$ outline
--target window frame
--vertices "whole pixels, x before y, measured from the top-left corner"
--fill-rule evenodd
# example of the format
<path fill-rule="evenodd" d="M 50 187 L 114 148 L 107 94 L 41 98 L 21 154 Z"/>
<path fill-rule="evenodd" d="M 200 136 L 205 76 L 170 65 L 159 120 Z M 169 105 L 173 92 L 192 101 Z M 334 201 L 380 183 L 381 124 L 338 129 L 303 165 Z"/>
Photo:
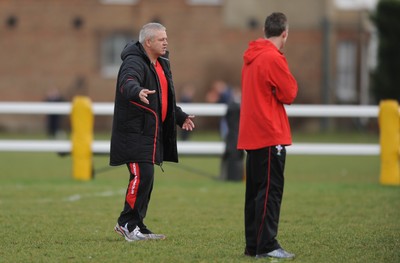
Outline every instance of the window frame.
<path fill-rule="evenodd" d="M 357 94 L 358 86 L 357 88 L 358 64 L 357 57 L 358 48 L 357 44 L 354 40 L 344 39 L 338 41 L 336 49 L 336 97 L 339 102 L 345 103 L 356 102 L 357 100 Z"/>
<path fill-rule="evenodd" d="M 123 49 L 129 42 L 138 40 L 134 37 L 133 38 L 132 32 L 122 31 L 118 31 L 116 32 L 112 32 L 103 36 L 100 41 L 100 72 L 102 77 L 107 78 L 116 78 L 122 61 L 120 55 Z"/>

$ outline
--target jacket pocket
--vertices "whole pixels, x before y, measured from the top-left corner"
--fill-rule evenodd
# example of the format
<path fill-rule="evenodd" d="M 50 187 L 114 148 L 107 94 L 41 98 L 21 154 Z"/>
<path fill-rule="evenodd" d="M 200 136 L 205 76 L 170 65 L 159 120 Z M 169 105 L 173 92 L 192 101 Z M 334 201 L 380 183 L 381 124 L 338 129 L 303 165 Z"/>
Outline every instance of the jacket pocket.
<path fill-rule="evenodd" d="M 137 115 L 133 117 L 132 117 L 124 123 L 124 128 L 125 132 L 130 133 L 143 134 L 144 130 L 145 122 L 145 114 L 140 114 L 142 115 Z"/>

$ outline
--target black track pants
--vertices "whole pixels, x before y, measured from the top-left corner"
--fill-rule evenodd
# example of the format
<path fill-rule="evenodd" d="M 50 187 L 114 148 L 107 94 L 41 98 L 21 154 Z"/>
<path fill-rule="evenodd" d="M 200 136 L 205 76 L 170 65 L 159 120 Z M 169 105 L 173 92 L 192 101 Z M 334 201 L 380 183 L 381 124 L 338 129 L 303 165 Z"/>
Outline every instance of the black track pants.
<path fill-rule="evenodd" d="M 284 186 L 284 170 L 286 154 L 285 147 L 278 145 L 255 150 L 248 150 L 246 162 L 246 183 L 245 206 L 245 223 L 246 253 L 252 255 L 267 253 L 281 247 L 276 239 L 278 231 L 279 218 Z"/>
<path fill-rule="evenodd" d="M 120 215 L 118 219 L 118 224 L 124 227 L 127 222 L 129 231 L 131 231 L 137 226 L 143 225 L 143 219 L 145 218 L 153 187 L 154 177 L 154 165 L 150 163 L 128 163 L 127 165 L 130 175 L 129 182 L 125 197 L 124 208 Z"/>

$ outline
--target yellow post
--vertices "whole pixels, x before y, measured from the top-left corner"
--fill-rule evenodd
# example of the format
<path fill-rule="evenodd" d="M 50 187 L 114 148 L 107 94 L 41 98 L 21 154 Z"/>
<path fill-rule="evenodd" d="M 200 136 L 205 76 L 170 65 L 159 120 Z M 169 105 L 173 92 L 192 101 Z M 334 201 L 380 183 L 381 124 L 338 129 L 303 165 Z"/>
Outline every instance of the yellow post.
<path fill-rule="evenodd" d="M 94 119 L 91 102 L 89 98 L 85 96 L 77 96 L 73 98 L 71 117 L 72 135 L 72 152 L 73 178 L 79 180 L 87 181 L 91 179 L 93 170 L 92 157 L 92 151 L 93 131 Z"/>
<path fill-rule="evenodd" d="M 383 100 L 380 104 L 379 120 L 380 132 L 381 161 L 380 183 L 386 185 L 400 185 L 399 161 L 400 129 L 399 106 L 398 102 L 395 100 Z"/>

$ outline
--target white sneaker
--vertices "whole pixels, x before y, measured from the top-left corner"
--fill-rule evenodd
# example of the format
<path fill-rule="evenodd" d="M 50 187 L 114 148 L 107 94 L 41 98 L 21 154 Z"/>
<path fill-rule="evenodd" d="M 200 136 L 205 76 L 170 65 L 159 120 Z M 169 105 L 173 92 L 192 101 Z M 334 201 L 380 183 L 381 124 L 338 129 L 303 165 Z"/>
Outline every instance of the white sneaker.
<path fill-rule="evenodd" d="M 127 227 L 128 223 L 126 223 L 124 227 L 120 226 L 117 222 L 117 224 L 114 228 L 114 231 L 125 238 L 128 242 L 138 241 L 145 240 L 149 239 L 140 232 L 140 229 L 137 225 L 136 228 L 131 232 L 130 233 Z"/>
<path fill-rule="evenodd" d="M 162 234 L 157 234 L 151 233 L 149 234 L 143 234 L 147 239 L 156 240 L 162 240 L 166 239 L 166 236 Z"/>
<path fill-rule="evenodd" d="M 278 248 L 278 249 L 271 251 L 272 252 L 256 255 L 256 258 L 271 258 L 283 260 L 292 260 L 295 258 L 295 254 L 290 253 L 281 248 Z"/>
<path fill-rule="evenodd" d="M 154 233 L 150 230 L 144 225 L 140 227 L 140 231 L 143 235 L 149 239 L 156 240 L 162 240 L 166 238 L 166 236 L 162 234 L 156 234 Z"/>

